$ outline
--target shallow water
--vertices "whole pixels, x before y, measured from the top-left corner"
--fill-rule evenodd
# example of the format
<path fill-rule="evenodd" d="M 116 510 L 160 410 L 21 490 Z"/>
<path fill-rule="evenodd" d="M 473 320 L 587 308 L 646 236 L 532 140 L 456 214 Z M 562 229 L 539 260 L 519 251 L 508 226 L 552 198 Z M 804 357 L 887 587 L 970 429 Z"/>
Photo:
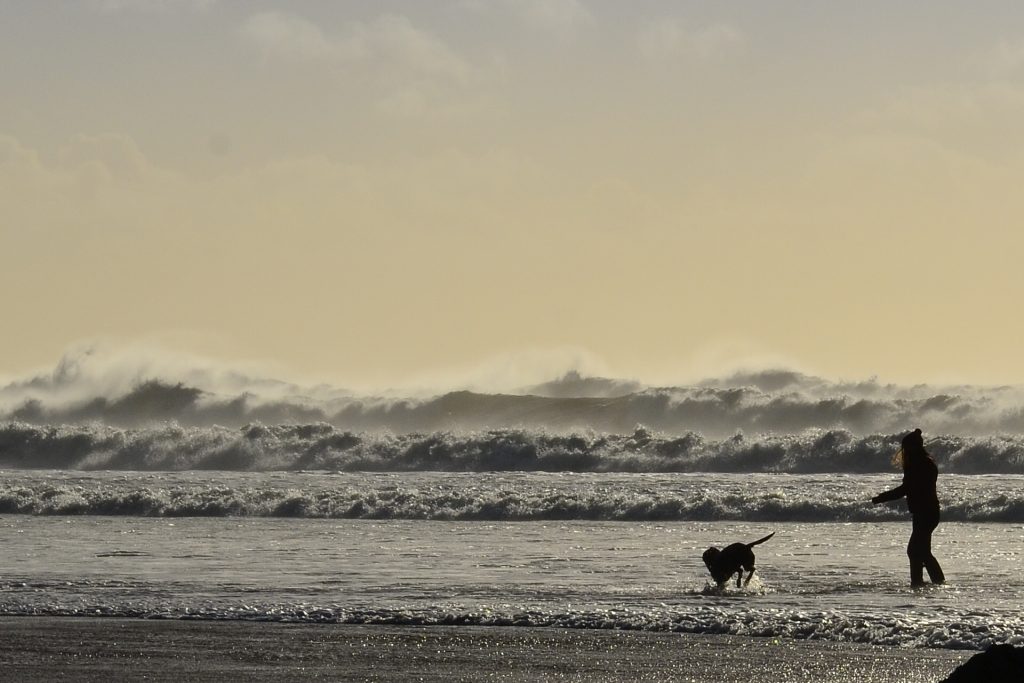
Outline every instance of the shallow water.
<path fill-rule="evenodd" d="M 1017 614 L 1024 595 L 1024 580 L 1019 574 L 1022 524 L 946 522 L 935 532 L 934 549 L 950 580 L 945 587 L 910 590 L 904 549 L 910 526 L 904 512 L 895 507 L 896 522 L 586 520 L 344 519 L 218 516 L 199 517 L 66 515 L 4 515 L 0 520 L 0 613 L 105 615 L 387 623 L 533 625 L 687 631 L 952 648 L 980 648 L 995 642 L 1024 643 L 1024 620 Z M 374 486 L 409 491 L 445 485 L 469 497 L 498 486 L 538 499 L 557 495 L 561 487 L 580 490 L 579 480 L 566 484 L 564 475 L 492 475 L 494 479 L 439 474 L 355 475 L 188 473 L 154 482 L 155 475 L 95 474 L 58 484 L 64 487 L 122 487 L 139 495 L 159 485 L 243 488 L 258 481 L 260 491 L 285 490 L 309 494 L 317 487 Z M 685 481 L 623 475 L 593 476 L 582 484 L 606 496 L 651 497 L 656 505 L 665 495 L 740 495 L 743 489 L 807 498 L 818 488 L 818 500 L 857 498 L 893 480 L 767 475 L 736 477 L 713 475 Z M 757 539 L 773 530 L 777 536 L 757 549 L 758 573 L 746 589 L 712 587 L 700 557 L 706 546 Z M 944 476 L 945 493 L 991 497 L 1018 482 L 970 477 L 956 483 Z M 20 473 L 5 485 L 40 490 L 61 473 Z"/>

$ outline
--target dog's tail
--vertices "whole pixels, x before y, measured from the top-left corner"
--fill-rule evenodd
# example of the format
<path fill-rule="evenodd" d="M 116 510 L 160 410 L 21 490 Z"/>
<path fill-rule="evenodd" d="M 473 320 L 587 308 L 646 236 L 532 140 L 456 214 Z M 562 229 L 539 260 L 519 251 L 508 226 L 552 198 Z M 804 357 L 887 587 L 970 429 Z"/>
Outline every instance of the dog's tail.
<path fill-rule="evenodd" d="M 773 532 L 767 536 L 753 542 L 747 544 L 748 549 L 749 548 L 754 546 L 765 542 L 772 538 L 776 534 Z"/>

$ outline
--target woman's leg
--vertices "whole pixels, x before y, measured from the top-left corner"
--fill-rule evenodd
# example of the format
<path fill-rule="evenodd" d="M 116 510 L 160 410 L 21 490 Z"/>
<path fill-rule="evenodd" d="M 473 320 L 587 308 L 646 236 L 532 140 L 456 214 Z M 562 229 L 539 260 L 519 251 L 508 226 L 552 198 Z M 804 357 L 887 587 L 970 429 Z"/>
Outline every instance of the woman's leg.
<path fill-rule="evenodd" d="M 926 568 L 929 576 L 933 584 L 944 583 L 944 575 L 940 565 L 931 552 L 931 537 L 932 533 L 939 523 L 939 515 L 914 515 L 912 534 L 906 550 L 910 561 L 911 581 L 912 585 L 923 585 L 923 572 Z"/>
<path fill-rule="evenodd" d="M 927 535 L 928 541 L 927 554 L 924 558 L 925 567 L 930 579 L 933 584 L 941 584 L 945 582 L 944 573 L 939 563 L 931 552 L 931 535 L 939 523 L 939 516 L 937 513 L 934 517 L 933 522 L 929 522 L 931 525 Z"/>
<path fill-rule="evenodd" d="M 911 586 L 916 586 L 923 585 L 923 581 L 924 561 L 922 555 L 923 535 L 915 521 L 910 539 L 907 546 L 907 553 L 910 565 Z"/>

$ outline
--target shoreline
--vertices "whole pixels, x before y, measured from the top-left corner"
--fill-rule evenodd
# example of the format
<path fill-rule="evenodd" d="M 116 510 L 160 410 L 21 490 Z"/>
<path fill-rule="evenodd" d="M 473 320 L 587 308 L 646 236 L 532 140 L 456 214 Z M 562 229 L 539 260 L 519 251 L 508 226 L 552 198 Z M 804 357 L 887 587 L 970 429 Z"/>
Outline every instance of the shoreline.
<path fill-rule="evenodd" d="M 908 683 L 941 681 L 976 651 L 895 648 L 872 645 L 725 635 L 703 635 L 657 632 L 485 626 L 382 626 L 234 621 L 165 620 L 81 617 L 18 616 L 0 618 L 0 678 L 28 683 L 56 680 L 73 681 L 230 681 L 253 680 L 296 681 L 320 680 L 341 681 L 710 681 L 736 683 L 763 680 L 791 683 L 829 681 L 901 680 Z"/>

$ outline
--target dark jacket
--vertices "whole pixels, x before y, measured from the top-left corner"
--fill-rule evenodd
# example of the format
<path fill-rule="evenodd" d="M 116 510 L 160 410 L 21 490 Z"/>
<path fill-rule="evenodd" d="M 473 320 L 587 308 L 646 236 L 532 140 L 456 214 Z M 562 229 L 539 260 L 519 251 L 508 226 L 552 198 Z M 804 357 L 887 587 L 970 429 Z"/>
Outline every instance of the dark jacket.
<path fill-rule="evenodd" d="M 913 515 L 939 515 L 939 504 L 936 491 L 937 468 L 933 460 L 928 456 L 907 458 L 904 467 L 904 475 L 903 482 L 899 487 L 882 493 L 874 498 L 872 502 L 879 503 L 898 499 L 906 496 L 909 510 Z"/>

